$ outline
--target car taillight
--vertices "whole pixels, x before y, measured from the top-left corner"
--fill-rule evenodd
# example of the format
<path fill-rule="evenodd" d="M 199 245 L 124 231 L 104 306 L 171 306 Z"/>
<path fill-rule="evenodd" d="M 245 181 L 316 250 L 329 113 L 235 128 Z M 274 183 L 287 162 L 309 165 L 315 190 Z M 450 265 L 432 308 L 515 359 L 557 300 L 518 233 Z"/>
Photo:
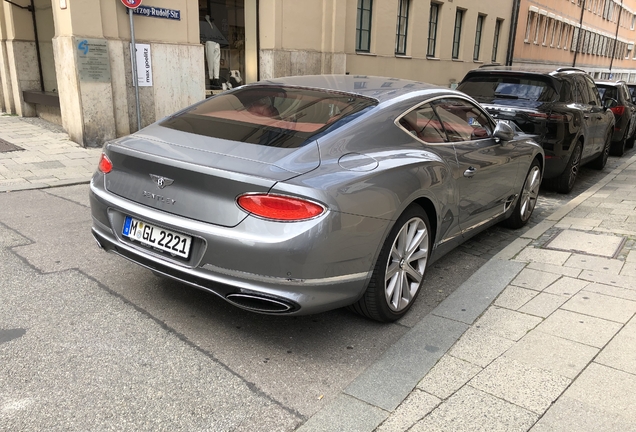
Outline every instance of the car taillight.
<path fill-rule="evenodd" d="M 102 153 L 99 161 L 98 168 L 102 173 L 106 174 L 112 171 L 113 165 L 109 158 L 103 153 Z"/>
<path fill-rule="evenodd" d="M 246 211 L 260 217 L 273 220 L 290 221 L 299 221 L 309 219 L 318 216 L 324 212 L 325 208 L 315 203 L 305 200 L 288 196 L 279 195 L 257 194 L 246 194 L 238 197 L 237 204 Z"/>
<path fill-rule="evenodd" d="M 625 111 L 625 106 L 615 106 L 610 108 L 610 110 L 616 115 L 623 115 Z"/>

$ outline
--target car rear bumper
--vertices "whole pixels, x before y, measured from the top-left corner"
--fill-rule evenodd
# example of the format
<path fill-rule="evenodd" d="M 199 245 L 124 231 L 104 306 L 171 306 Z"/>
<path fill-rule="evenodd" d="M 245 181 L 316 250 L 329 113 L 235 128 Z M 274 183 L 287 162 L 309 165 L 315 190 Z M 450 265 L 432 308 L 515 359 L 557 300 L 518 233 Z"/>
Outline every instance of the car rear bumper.
<path fill-rule="evenodd" d="M 101 248 L 119 255 L 156 273 L 213 293 L 241 308 L 268 314 L 311 314 L 348 305 L 357 300 L 363 293 L 370 277 L 377 247 L 381 243 L 387 221 L 358 221 L 352 225 L 342 221 L 342 215 L 332 214 L 328 220 L 302 224 L 285 224 L 253 219 L 252 224 L 259 224 L 261 236 L 250 234 L 255 228 L 238 226 L 234 228 L 216 227 L 166 214 L 118 197 L 91 182 L 90 198 L 93 221 L 92 233 Z M 128 240 L 121 235 L 121 227 L 124 213 L 145 221 L 193 236 L 192 251 L 188 260 L 178 259 Z M 340 227 L 354 227 L 354 231 L 340 228 L 339 248 L 332 242 L 333 236 L 325 236 L 326 227 L 334 226 L 334 219 L 339 219 Z M 274 228 L 281 225 L 288 231 L 299 230 L 291 235 L 279 236 Z M 365 233 L 360 231 L 361 225 L 366 225 Z M 193 229 L 203 224 L 206 229 Z"/>

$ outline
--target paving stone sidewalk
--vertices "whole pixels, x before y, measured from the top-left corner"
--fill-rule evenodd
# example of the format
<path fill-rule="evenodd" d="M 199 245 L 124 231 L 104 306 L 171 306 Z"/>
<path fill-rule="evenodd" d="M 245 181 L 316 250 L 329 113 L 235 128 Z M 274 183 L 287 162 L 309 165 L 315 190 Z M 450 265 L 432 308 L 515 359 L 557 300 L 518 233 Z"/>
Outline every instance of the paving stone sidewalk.
<path fill-rule="evenodd" d="M 343 391 L 338 399 L 308 420 L 299 430 L 303 432 L 336 430 L 390 432 L 443 431 L 534 431 L 636 431 L 636 292 L 636 159 L 635 155 L 609 173 L 602 180 L 523 234 L 488 262 Z"/>
<path fill-rule="evenodd" d="M 8 115 L 0 113 L 0 192 L 34 189 L 75 184 L 88 182 L 96 168 L 102 148 L 84 148 L 69 139 L 68 135 L 59 127 L 39 119 L 31 119 Z"/>

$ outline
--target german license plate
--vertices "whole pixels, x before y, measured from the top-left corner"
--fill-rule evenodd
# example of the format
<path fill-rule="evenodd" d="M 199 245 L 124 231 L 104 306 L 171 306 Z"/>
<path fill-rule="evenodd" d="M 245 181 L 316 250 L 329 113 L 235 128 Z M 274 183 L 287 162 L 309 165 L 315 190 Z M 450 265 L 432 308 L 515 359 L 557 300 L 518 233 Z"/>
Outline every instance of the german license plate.
<path fill-rule="evenodd" d="M 171 254 L 184 258 L 188 258 L 192 239 L 191 237 L 186 235 L 152 225 L 129 216 L 126 216 L 123 228 L 123 235 L 133 240 Z"/>

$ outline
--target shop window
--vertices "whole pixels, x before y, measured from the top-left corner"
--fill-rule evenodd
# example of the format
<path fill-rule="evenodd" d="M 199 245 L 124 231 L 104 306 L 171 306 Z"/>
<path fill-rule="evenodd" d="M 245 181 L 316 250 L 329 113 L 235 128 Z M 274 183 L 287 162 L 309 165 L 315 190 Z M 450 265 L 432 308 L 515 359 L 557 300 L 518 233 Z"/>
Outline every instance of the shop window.
<path fill-rule="evenodd" d="M 200 42 L 205 45 L 205 60 L 206 76 L 210 81 L 206 80 L 206 87 L 211 90 L 233 87 L 244 84 L 245 70 L 245 15 L 244 0 L 199 0 L 199 18 Z"/>

